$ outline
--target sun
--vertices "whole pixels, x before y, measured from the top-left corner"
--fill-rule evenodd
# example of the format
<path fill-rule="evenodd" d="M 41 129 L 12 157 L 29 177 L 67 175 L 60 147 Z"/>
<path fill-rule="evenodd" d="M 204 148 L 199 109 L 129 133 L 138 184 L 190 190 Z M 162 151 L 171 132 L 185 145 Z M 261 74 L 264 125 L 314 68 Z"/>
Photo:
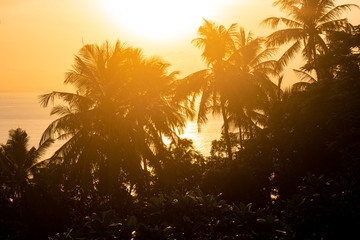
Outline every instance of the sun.
<path fill-rule="evenodd" d="M 186 34 L 195 32 L 202 22 L 202 18 L 212 18 L 216 12 L 219 5 L 224 1 L 218 0 L 124 0 L 101 0 L 100 3 L 105 10 L 111 20 L 115 22 L 117 26 L 122 28 L 128 32 L 142 38 L 159 41 L 160 40 L 166 40 L 178 38 Z"/>

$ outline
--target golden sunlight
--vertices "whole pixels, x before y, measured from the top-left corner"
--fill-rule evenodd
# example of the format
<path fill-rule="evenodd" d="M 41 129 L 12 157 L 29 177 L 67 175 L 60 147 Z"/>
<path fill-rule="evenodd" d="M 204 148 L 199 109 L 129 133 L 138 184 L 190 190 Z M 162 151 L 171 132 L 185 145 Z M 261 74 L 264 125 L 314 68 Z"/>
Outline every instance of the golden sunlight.
<path fill-rule="evenodd" d="M 173 39 L 180 37 L 186 34 L 194 33 L 201 24 L 202 22 L 202 18 L 213 18 L 222 4 L 233 0 L 220 1 L 222 0 L 155 0 L 133 0 L 129 1 L 111 0 L 101 0 L 100 3 L 109 16 L 111 21 L 115 23 L 118 27 L 125 29 L 130 33 L 142 38 L 159 41 Z"/>

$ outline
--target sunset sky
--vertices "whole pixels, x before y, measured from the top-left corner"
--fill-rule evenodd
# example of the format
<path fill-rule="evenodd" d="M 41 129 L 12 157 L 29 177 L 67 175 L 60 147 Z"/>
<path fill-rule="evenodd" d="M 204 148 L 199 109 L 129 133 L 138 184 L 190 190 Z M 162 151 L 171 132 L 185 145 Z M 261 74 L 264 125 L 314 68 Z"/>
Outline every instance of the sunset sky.
<path fill-rule="evenodd" d="M 84 44 L 96 43 L 100 44 L 107 40 L 114 42 L 118 39 L 132 46 L 142 48 L 146 56 L 157 55 L 161 57 L 172 65 L 171 70 L 181 71 L 181 77 L 204 68 L 201 57 L 201 51 L 189 43 L 196 37 L 197 30 L 202 23 L 202 17 L 206 18 L 228 27 L 233 23 L 237 23 L 247 30 L 252 30 L 256 36 L 267 36 L 272 31 L 259 26 L 260 22 L 267 17 L 284 15 L 271 5 L 273 0 L 160 0 L 134 0 L 130 1 L 116 0 L 0 0 L 0 144 L 6 140 L 9 129 L 19 127 L 26 129 L 32 139 L 31 144 L 36 145 L 40 138 L 42 132 L 53 118 L 48 117 L 50 109 L 43 110 L 38 103 L 37 96 L 55 90 L 73 90 L 63 85 L 64 74 L 71 66 L 74 56 Z M 301 66 L 301 58 L 297 57 L 290 66 L 285 75 L 283 86 L 289 86 L 296 81 L 291 69 Z M 219 137 L 219 123 L 210 121 L 204 130 L 212 139 Z M 360 24 L 360 11 L 355 9 L 348 15 L 349 21 L 355 25 Z M 343 0 L 336 3 L 355 3 L 360 4 L 360 0 Z"/>
<path fill-rule="evenodd" d="M 135 0 L 129 1 L 113 0 L 0 0 L 0 92 L 45 92 L 63 89 L 64 72 L 70 69 L 74 56 L 84 43 L 102 43 L 105 39 L 114 42 L 118 39 L 133 46 L 143 48 L 145 55 L 160 55 L 173 66 L 173 70 L 180 70 L 183 75 L 202 69 L 201 52 L 189 43 L 196 35 L 197 28 L 201 25 L 203 16 L 227 27 L 236 22 L 248 29 L 252 29 L 257 35 L 265 35 L 269 33 L 268 29 L 257 27 L 264 18 L 280 14 L 278 10 L 271 6 L 273 0 L 184 0 L 180 1 L 156 0 L 150 1 Z M 360 14 L 358 10 L 354 10 L 349 16 L 349 20 L 354 24 L 360 24 Z M 359 0 L 337 1 L 338 5 L 344 2 L 359 3 Z"/>

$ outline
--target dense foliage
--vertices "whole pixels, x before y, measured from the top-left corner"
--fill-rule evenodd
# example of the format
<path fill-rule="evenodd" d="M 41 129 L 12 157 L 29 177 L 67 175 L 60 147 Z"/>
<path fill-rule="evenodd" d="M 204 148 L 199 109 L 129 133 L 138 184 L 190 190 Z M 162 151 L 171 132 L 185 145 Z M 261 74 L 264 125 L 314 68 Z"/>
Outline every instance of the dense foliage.
<path fill-rule="evenodd" d="M 0 146 L 0 239 L 112 239 L 348 239 L 357 235 L 357 228 L 360 224 L 360 110 L 360 26 L 352 26 L 344 19 L 338 19 L 339 13 L 352 7 L 348 5 L 336 7 L 333 1 L 280 0 L 275 3 L 295 20 L 284 18 L 271 18 L 265 21 L 275 26 L 281 21 L 291 28 L 273 33 L 267 38 L 256 37 L 233 24 L 229 29 L 206 20 L 193 43 L 201 49 L 208 68 L 181 79 L 176 79 L 176 72 L 168 73 L 168 64 L 157 58 L 146 58 L 140 50 L 120 44 L 85 45 L 76 57 L 73 69 L 67 73 L 65 83 L 74 85 L 77 93 L 53 92 L 40 97 L 41 104 L 47 106 L 59 98 L 58 105 L 53 106 L 52 113 L 59 117 L 45 129 L 39 148 L 28 148 L 28 136 L 23 129 L 10 130 L 8 141 Z M 222 137 L 212 143 L 211 156 L 205 157 L 197 151 L 190 140 L 179 137 L 187 118 L 193 118 L 196 110 L 199 125 L 206 123 L 208 113 L 221 114 L 224 121 Z M 281 80 L 281 70 L 293 52 L 289 51 L 277 61 L 270 59 L 277 49 L 268 48 L 288 41 L 295 40 L 292 51 L 300 48 L 295 44 L 305 43 L 304 52 L 306 63 L 301 70 L 303 81 L 294 85 L 292 89 L 284 92 L 271 81 L 274 77 Z M 42 158 L 44 152 L 54 140 L 67 140 L 48 160 Z M 290 29 L 299 25 L 307 29 L 310 23 L 316 23 L 317 33 L 312 35 Z M 200 97 L 200 109 L 195 109 L 196 97 Z M 317 79 L 310 74 L 315 68 Z M 290 30 L 294 35 L 283 35 Z"/>

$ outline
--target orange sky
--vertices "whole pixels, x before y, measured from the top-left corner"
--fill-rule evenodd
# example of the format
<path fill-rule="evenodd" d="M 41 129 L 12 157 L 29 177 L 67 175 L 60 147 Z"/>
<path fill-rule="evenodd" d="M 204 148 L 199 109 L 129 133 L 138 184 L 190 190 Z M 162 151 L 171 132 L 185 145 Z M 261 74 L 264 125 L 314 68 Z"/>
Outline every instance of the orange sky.
<path fill-rule="evenodd" d="M 146 55 L 159 55 L 173 65 L 173 70 L 179 70 L 185 75 L 201 69 L 202 65 L 200 51 L 189 43 L 195 36 L 202 16 L 193 17 L 194 12 L 198 12 L 215 21 L 228 27 L 232 23 L 236 22 L 248 29 L 252 29 L 257 35 L 270 33 L 267 29 L 259 28 L 258 25 L 264 18 L 280 14 L 271 6 L 272 0 L 214 0 L 170 1 L 166 4 L 159 0 L 150 1 L 155 3 L 155 14 L 152 14 L 149 4 L 142 8 L 141 0 L 136 0 L 139 6 L 132 4 L 131 8 L 126 5 L 135 0 L 127 1 L 117 0 L 123 4 L 113 4 L 114 0 L 0 0 L 0 92 L 36 92 L 40 93 L 63 89 L 64 72 L 70 68 L 74 56 L 84 43 L 102 43 L 105 39 L 114 42 L 118 39 L 131 45 L 143 48 Z M 165 11 L 164 18 L 171 17 L 187 19 L 194 18 L 194 24 L 184 21 L 190 28 L 174 38 L 170 38 L 166 33 L 161 37 L 161 28 L 150 29 L 152 23 L 148 21 L 155 16 L 161 16 Z M 124 11 L 131 16 L 141 11 L 146 19 L 138 19 L 149 25 L 143 24 L 146 28 L 130 31 L 125 26 L 136 18 L 121 23 L 123 19 L 118 15 L 116 9 L 120 6 L 126 6 L 118 12 Z M 359 10 L 354 10 L 348 17 L 353 24 L 360 24 L 360 14 Z M 149 38 L 149 31 L 158 32 L 159 38 Z M 360 4 L 359 0 L 337 1 L 338 5 L 345 2 Z M 201 10 L 197 10 L 203 4 L 209 4 Z M 164 24 L 163 29 L 170 26 Z M 174 22 L 174 28 L 178 27 Z M 135 8 L 136 12 L 132 13 Z"/>

